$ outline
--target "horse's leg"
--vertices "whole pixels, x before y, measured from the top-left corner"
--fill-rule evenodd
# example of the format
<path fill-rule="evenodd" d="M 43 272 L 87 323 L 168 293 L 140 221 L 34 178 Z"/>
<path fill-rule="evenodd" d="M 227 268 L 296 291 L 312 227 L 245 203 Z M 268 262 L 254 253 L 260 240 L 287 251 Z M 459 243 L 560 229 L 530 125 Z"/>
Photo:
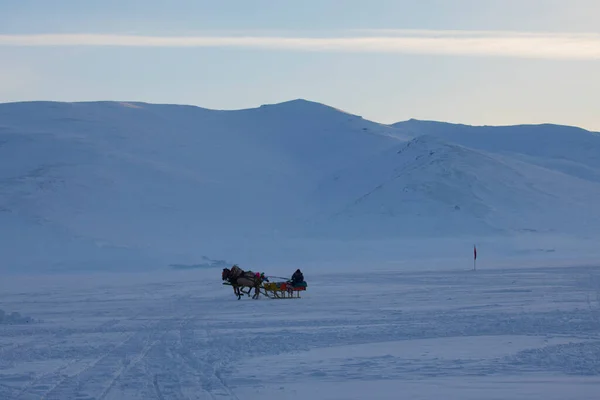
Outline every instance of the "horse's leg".
<path fill-rule="evenodd" d="M 239 280 L 238 281 L 241 293 L 248 295 L 246 296 L 251 296 L 250 292 L 253 286 L 253 282 L 249 280 L 250 279 L 244 277 L 243 279 Z M 243 290 L 246 289 L 247 287 L 247 290 Z"/>
<path fill-rule="evenodd" d="M 248 291 L 244 291 L 245 286 L 244 283 L 243 283 L 238 286 L 238 290 L 240 293 L 240 295 L 244 294 L 249 295 L 249 289 Z"/>
<path fill-rule="evenodd" d="M 262 284 L 262 282 L 259 277 L 254 280 L 254 285 L 255 293 L 253 298 L 257 300 L 260 296 L 260 288 Z"/>

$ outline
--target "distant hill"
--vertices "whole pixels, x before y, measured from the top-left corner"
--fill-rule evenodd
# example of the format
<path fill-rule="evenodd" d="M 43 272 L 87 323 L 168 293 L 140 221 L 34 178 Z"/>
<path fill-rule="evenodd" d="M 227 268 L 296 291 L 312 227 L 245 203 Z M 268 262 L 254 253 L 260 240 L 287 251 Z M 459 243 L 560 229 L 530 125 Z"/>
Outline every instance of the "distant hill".
<path fill-rule="evenodd" d="M 17 264 L 37 265 L 57 260 L 56 269 L 66 260 L 89 259 L 100 265 L 116 265 L 120 259 L 127 263 L 138 257 L 143 266 L 159 252 L 167 257 L 189 255 L 192 259 L 180 262 L 194 264 L 196 252 L 222 258 L 210 252 L 211 242 L 238 241 L 290 230 L 289 224 L 303 215 L 305 194 L 323 175 L 351 162 L 371 156 L 397 143 L 396 130 L 313 102 L 298 100 L 249 110 L 219 111 L 187 106 L 108 102 L 63 103 L 51 102 L 8 103 L 0 105 L 0 228 L 7 237 L 2 243 L 2 254 Z"/>
<path fill-rule="evenodd" d="M 413 238 L 508 237 L 524 232 L 543 234 L 593 235 L 599 230 L 600 136 L 577 128 L 554 126 L 476 127 L 410 120 L 388 127 L 313 101 L 296 100 L 244 110 L 222 111 L 189 106 L 122 102 L 29 102 L 0 104 L 0 252 L 3 262 L 0 269 L 121 269 L 200 264 L 203 256 L 241 263 L 243 259 L 263 260 L 300 256 L 319 258 L 321 249 L 306 247 L 292 252 L 293 241 L 323 245 L 324 241 L 339 241 L 342 246 L 330 251 L 329 257 L 352 257 L 360 248 L 344 248 L 344 240 L 373 241 Z"/>
<path fill-rule="evenodd" d="M 473 126 L 430 121 L 413 120 L 398 123 L 391 125 L 411 136 L 429 135 L 438 137 L 445 140 L 480 150 L 517 157 L 532 163 L 558 170 L 577 177 L 600 182 L 600 133 L 592 132 L 576 127 L 549 124 L 504 126 Z"/>
<path fill-rule="evenodd" d="M 328 235 L 337 235 L 340 231 L 353 238 L 367 236 L 380 238 L 399 237 L 413 237 L 432 238 L 437 237 L 509 235 L 525 232 L 592 234 L 600 225 L 600 185 L 596 182 L 574 177 L 561 172 L 525 162 L 520 159 L 477 150 L 444 141 L 438 137 L 423 135 L 409 142 L 387 150 L 369 160 L 342 171 L 323 181 L 314 195 L 314 200 L 321 208 L 317 225 Z"/>

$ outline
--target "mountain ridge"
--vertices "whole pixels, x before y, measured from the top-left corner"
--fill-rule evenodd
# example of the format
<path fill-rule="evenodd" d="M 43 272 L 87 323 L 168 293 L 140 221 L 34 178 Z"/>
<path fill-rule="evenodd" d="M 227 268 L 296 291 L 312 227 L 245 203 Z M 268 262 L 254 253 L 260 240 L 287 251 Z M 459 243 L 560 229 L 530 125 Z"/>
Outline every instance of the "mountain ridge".
<path fill-rule="evenodd" d="M 227 109 L 223 108 L 211 108 L 198 105 L 182 103 L 167 103 L 132 100 L 89 100 L 67 101 L 45 100 L 29 100 L 5 102 L 0 102 L 0 107 L 8 105 L 45 104 L 52 105 L 63 104 L 67 105 L 112 104 L 126 106 L 157 106 L 190 108 L 207 111 L 220 112 L 239 112 L 281 107 L 295 106 L 299 105 L 303 107 L 309 106 L 327 109 L 363 119 L 363 116 L 349 112 L 331 105 L 321 102 L 304 98 L 296 98 L 272 103 L 265 103 L 257 106 Z M 547 122 L 535 123 L 517 123 L 501 125 L 486 124 L 482 125 L 425 119 L 409 118 L 410 119 L 389 123 L 383 123 L 370 119 L 366 119 L 367 121 L 384 126 L 397 127 L 412 123 L 429 124 L 439 124 L 448 127 L 494 128 L 537 127 L 563 127 L 577 129 L 600 135 L 600 131 L 591 130 L 579 126 Z"/>
<path fill-rule="evenodd" d="M 390 126 L 400 127 L 411 124 L 435 125 L 440 127 L 451 128 L 457 127 L 464 128 L 516 128 L 523 127 L 521 128 L 532 127 L 561 127 L 574 129 L 596 134 L 600 134 L 600 131 L 590 130 L 579 126 L 547 122 L 535 123 L 520 123 L 500 125 L 486 124 L 480 125 L 436 120 L 409 118 L 409 119 L 387 124 Z"/>

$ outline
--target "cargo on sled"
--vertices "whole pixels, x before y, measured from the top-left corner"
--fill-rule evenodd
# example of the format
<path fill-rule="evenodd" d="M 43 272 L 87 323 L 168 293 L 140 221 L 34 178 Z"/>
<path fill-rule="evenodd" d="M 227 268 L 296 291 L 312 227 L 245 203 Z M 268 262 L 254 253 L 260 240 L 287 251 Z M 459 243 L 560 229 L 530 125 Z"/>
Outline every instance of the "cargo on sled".
<path fill-rule="evenodd" d="M 283 298 L 300 298 L 300 292 L 306 290 L 307 286 L 306 282 L 302 282 L 298 284 L 294 284 L 288 281 L 283 282 L 273 282 L 263 283 L 262 288 L 264 290 L 264 294 L 269 297 L 278 299 Z"/>

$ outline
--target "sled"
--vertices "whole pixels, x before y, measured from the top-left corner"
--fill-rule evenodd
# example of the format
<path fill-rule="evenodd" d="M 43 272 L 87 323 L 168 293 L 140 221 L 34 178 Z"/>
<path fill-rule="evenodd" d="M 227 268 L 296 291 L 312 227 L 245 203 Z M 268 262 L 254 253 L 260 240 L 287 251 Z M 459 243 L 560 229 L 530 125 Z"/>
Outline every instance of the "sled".
<path fill-rule="evenodd" d="M 293 287 L 290 283 L 286 282 L 269 282 L 267 283 L 263 283 L 261 287 L 263 294 L 268 297 L 274 299 L 281 299 L 300 298 L 300 292 L 306 290 L 306 286 L 301 286 Z"/>

